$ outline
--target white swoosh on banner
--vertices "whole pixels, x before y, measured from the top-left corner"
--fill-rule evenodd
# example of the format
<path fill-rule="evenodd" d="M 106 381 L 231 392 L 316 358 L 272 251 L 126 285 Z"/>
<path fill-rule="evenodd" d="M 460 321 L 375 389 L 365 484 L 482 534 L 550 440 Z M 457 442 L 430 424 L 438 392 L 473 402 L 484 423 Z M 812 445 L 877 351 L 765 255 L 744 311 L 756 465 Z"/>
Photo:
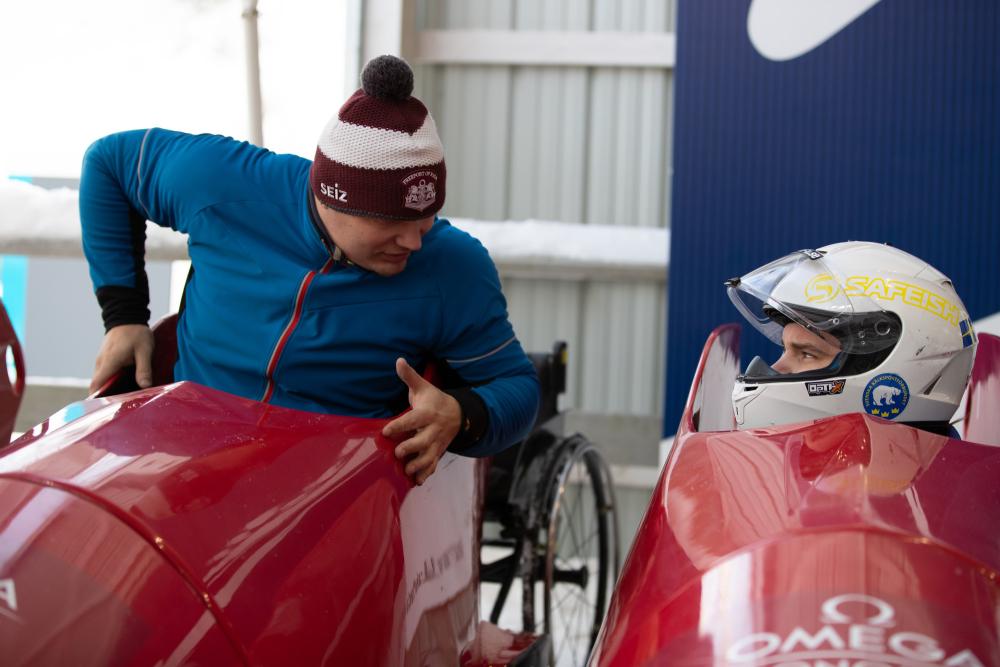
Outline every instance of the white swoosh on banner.
<path fill-rule="evenodd" d="M 803 55 L 824 43 L 881 0 L 753 0 L 748 12 L 747 21 L 748 37 L 755 48 L 763 57 L 776 61 L 786 61 Z"/>

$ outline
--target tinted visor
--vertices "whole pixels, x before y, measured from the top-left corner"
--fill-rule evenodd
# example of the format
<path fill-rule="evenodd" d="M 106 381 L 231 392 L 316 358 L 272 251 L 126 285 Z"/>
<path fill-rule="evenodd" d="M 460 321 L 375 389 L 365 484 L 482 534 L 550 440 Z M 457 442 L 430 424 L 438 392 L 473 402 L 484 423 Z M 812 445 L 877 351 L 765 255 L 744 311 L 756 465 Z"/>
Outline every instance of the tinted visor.
<path fill-rule="evenodd" d="M 777 345 L 782 346 L 782 331 L 785 325 L 794 322 L 827 340 L 835 339 L 843 352 L 852 355 L 885 352 L 895 345 L 901 333 L 901 323 L 898 316 L 882 308 L 875 300 L 862 294 L 851 294 L 846 286 L 848 282 L 824 262 L 822 254 L 814 251 L 798 251 L 762 267 L 742 277 L 728 281 L 728 294 L 733 303 L 750 324 Z"/>

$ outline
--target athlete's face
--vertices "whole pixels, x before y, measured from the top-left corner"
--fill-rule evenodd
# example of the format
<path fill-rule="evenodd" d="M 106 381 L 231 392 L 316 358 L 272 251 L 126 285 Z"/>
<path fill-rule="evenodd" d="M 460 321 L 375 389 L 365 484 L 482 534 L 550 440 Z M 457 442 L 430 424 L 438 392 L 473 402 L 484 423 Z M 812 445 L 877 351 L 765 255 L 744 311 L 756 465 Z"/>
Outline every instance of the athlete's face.
<path fill-rule="evenodd" d="M 790 323 L 784 326 L 782 334 L 783 354 L 771 367 L 782 374 L 797 373 L 824 368 L 831 364 L 841 349 L 839 342 L 831 337 L 822 337 L 808 330 L 804 327 L 796 323 Z"/>
<path fill-rule="evenodd" d="M 317 210 L 329 235 L 350 261 L 379 275 L 392 276 L 403 271 L 411 254 L 422 247 L 422 238 L 433 226 L 434 216 L 408 221 L 355 216 L 328 208 L 317 199 Z"/>

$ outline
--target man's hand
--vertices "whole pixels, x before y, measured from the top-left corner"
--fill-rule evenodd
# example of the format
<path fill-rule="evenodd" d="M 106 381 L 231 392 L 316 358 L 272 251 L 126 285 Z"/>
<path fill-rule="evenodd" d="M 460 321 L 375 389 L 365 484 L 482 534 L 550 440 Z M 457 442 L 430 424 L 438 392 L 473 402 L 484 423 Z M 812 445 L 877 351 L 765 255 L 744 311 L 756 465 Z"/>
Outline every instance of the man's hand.
<path fill-rule="evenodd" d="M 395 456 L 400 459 L 410 459 L 405 466 L 406 475 L 414 476 L 417 484 L 421 484 L 435 471 L 438 460 L 458 433 L 461 423 L 461 408 L 453 397 L 441 391 L 418 374 L 402 357 L 396 360 L 396 373 L 409 389 L 408 397 L 412 410 L 390 422 L 383 429 L 383 436 L 401 440 L 395 449 Z"/>
<path fill-rule="evenodd" d="M 154 338 L 151 329 L 146 325 L 136 324 L 114 326 L 105 335 L 95 363 L 95 368 L 90 385 L 89 390 L 92 393 L 98 390 L 116 373 L 126 367 L 134 364 L 136 383 L 142 388 L 152 386 L 152 357 Z"/>

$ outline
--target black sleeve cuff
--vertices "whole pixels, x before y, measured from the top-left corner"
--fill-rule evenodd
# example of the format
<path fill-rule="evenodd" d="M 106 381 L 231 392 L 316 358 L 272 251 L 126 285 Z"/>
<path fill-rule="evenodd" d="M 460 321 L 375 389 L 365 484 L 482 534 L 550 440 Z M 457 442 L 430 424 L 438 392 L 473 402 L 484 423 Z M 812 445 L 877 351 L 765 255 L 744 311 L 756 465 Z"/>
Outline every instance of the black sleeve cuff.
<path fill-rule="evenodd" d="M 487 431 L 489 424 L 489 414 L 482 398 L 470 388 L 445 389 L 445 393 L 453 397 L 458 402 L 462 412 L 460 430 L 448 447 L 449 451 L 459 453 L 475 444 Z"/>
<path fill-rule="evenodd" d="M 148 324 L 150 313 L 148 306 L 149 299 L 147 291 L 140 288 L 134 288 L 118 286 L 105 286 L 97 289 L 96 295 L 102 311 L 102 316 L 106 332 L 116 326 L 127 324 Z"/>

